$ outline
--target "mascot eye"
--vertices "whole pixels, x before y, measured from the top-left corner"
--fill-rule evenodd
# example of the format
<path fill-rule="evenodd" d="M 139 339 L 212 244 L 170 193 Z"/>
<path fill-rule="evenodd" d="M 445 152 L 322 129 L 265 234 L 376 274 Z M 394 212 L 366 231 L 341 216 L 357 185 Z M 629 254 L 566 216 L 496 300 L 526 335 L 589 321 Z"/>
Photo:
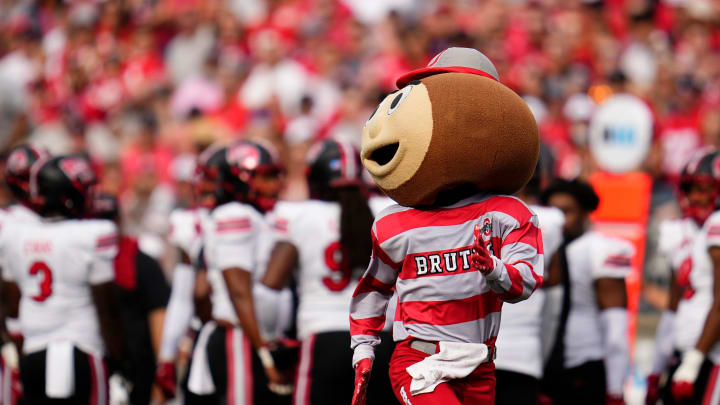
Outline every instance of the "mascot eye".
<path fill-rule="evenodd" d="M 393 99 L 388 110 L 387 114 L 390 115 L 399 107 L 409 94 L 413 86 L 409 85 L 402 89 Z"/>
<path fill-rule="evenodd" d="M 378 104 L 371 114 L 367 121 L 368 122 L 372 120 L 372 119 L 375 115 L 379 108 L 380 104 Z"/>

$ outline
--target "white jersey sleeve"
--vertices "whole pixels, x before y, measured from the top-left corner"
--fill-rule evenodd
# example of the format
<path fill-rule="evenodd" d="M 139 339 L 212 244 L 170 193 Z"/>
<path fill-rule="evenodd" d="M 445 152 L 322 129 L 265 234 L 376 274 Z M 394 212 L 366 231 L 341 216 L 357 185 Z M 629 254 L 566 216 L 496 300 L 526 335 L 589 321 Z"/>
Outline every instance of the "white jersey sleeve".
<path fill-rule="evenodd" d="M 596 240 L 593 245 L 591 261 L 591 271 L 592 279 L 609 278 L 625 278 L 631 271 L 631 261 L 635 251 L 633 245 L 626 241 L 617 238 L 613 238 L 600 234 L 596 234 Z"/>
<path fill-rule="evenodd" d="M 195 239 L 198 233 L 196 227 L 196 219 L 191 210 L 181 209 L 176 209 L 171 212 L 169 220 L 170 224 L 170 231 L 168 237 L 169 243 L 178 248 L 182 249 L 186 254 L 190 255 L 191 246 L 193 239 Z"/>
<path fill-rule="evenodd" d="M 706 222 L 707 234 L 707 247 L 720 247 L 720 212 L 715 212 L 708 218 Z"/>
<path fill-rule="evenodd" d="M 252 273 L 256 267 L 256 259 L 257 237 L 259 225 L 253 215 L 249 215 L 247 207 L 239 204 L 226 204 L 213 211 L 214 232 L 212 246 L 206 246 L 213 250 L 214 266 L 220 270 L 232 268 L 240 268 Z"/>
<path fill-rule="evenodd" d="M 670 220 L 666 220 L 660 223 L 658 237 L 658 252 L 670 265 L 673 270 L 677 271 L 685 260 L 691 255 L 693 242 L 694 238 L 699 231 L 698 227 L 692 220 L 686 219 L 674 219 Z"/>
<path fill-rule="evenodd" d="M 90 284 L 99 284 L 112 281 L 114 280 L 114 260 L 118 253 L 118 240 L 117 228 L 113 222 L 104 220 L 87 221 L 87 232 L 93 236 L 87 240 L 92 244 L 86 248 L 91 252 L 91 259 L 88 277 Z"/>
<path fill-rule="evenodd" d="M 268 215 L 268 219 L 272 227 L 272 229 L 276 242 L 288 242 L 293 243 L 293 228 L 295 228 L 296 219 L 300 212 L 299 208 L 300 206 L 291 202 L 280 201 L 275 206 L 273 212 Z"/>
<path fill-rule="evenodd" d="M 561 210 L 553 207 L 535 206 L 529 207 L 537 214 L 542 234 L 545 261 L 545 268 L 548 269 L 552 257 L 562 244 L 563 240 L 563 227 L 565 223 L 565 217 Z"/>

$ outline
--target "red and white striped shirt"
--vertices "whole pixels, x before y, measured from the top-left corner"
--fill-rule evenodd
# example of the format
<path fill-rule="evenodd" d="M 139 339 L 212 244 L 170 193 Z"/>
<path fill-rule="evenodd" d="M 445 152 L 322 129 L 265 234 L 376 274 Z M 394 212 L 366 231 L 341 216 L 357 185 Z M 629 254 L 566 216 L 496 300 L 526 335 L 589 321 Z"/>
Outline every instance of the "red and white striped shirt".
<path fill-rule="evenodd" d="M 385 321 L 385 309 L 395 287 L 399 299 L 393 330 L 394 341 L 399 341 L 411 337 L 432 341 L 449 341 L 494 344 L 500 324 L 500 313 L 503 301 L 518 302 L 528 298 L 542 283 L 543 265 L 543 245 L 537 217 L 522 201 L 512 196 L 480 194 L 447 207 L 424 210 L 393 205 L 377 215 L 372 231 L 373 254 L 368 268 L 355 291 L 351 304 L 350 322 L 351 328 L 351 346 L 378 344 L 380 331 Z M 495 269 L 486 277 L 470 265 L 470 256 L 474 238 L 473 229 L 476 223 L 482 226 L 482 237 L 494 257 Z"/>

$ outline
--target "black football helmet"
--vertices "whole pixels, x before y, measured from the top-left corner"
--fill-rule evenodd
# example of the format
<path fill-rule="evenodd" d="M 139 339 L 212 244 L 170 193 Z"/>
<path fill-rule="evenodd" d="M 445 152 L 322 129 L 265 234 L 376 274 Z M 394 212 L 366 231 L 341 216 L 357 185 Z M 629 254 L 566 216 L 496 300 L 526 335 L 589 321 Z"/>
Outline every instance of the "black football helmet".
<path fill-rule="evenodd" d="M 362 167 L 357 149 L 348 143 L 335 140 L 325 140 L 312 146 L 308 153 L 308 159 L 307 180 L 312 198 L 320 198 L 333 188 L 354 185 L 352 186 L 363 185 Z"/>
<path fill-rule="evenodd" d="M 91 211 L 89 215 L 91 218 L 100 219 L 104 219 L 113 221 L 117 221 L 120 216 L 120 206 L 117 197 L 111 194 L 105 193 L 96 193 L 92 195 L 92 202 Z"/>
<path fill-rule="evenodd" d="M 205 151 L 199 160 L 198 166 L 201 179 L 199 183 L 214 182 L 214 207 L 232 201 L 239 201 L 253 205 L 263 213 L 272 209 L 276 201 L 276 197 L 264 195 L 255 188 L 255 180 L 258 175 L 275 175 L 279 176 L 282 171 L 275 149 L 270 145 L 262 145 L 256 142 L 242 140 L 231 144 L 226 147 Z"/>
<path fill-rule="evenodd" d="M 18 202 L 27 206 L 32 207 L 30 200 L 30 173 L 32 165 L 41 158 L 45 158 L 49 155 L 44 150 L 27 145 L 22 145 L 11 149 L 6 161 L 5 170 L 5 176 L 6 182 L 14 197 Z"/>
<path fill-rule="evenodd" d="M 61 156 L 40 160 L 32 167 L 30 181 L 31 199 L 42 216 L 53 216 L 58 215 L 70 218 L 82 218 L 88 216 L 92 209 L 92 199 L 91 194 L 93 186 L 99 181 L 87 156 L 80 154 Z"/>
<path fill-rule="evenodd" d="M 720 152 L 713 149 L 706 149 L 694 155 L 682 170 L 680 182 L 680 196 L 679 201 L 684 216 L 691 218 L 699 224 L 703 224 L 706 220 L 718 206 L 718 197 L 720 197 Z M 710 191 L 711 197 L 708 203 L 703 205 L 692 202 L 689 197 L 694 185 L 699 185 Z"/>
<path fill-rule="evenodd" d="M 225 164 L 225 157 L 226 147 L 219 144 L 214 144 L 205 149 L 199 156 L 195 168 L 195 177 L 194 182 L 196 205 L 207 208 L 212 208 L 220 203 L 217 202 L 217 190 L 220 177 L 221 166 Z"/>

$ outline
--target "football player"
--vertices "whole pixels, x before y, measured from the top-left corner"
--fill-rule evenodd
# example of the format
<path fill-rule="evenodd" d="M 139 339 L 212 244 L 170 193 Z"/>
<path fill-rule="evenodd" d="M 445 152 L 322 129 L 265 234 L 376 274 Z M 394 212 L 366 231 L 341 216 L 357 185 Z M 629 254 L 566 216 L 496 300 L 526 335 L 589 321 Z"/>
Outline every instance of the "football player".
<path fill-rule="evenodd" d="M 570 181 L 559 179 L 552 182 L 541 196 L 541 203 L 559 208 L 565 214 L 564 243 L 558 251 L 558 259 L 553 264 L 560 264 L 564 290 L 563 305 L 555 343 L 545 373 L 544 393 L 554 400 L 554 404 L 624 404 L 623 394 L 630 363 L 627 338 L 627 304 L 625 278 L 630 271 L 634 247 L 627 242 L 589 230 L 589 216 L 599 205 L 599 198 L 591 186 L 580 180 Z"/>
<path fill-rule="evenodd" d="M 349 304 L 362 272 L 367 266 L 372 248 L 368 237 L 374 216 L 363 193 L 359 155 L 355 148 L 344 142 L 327 140 L 316 144 L 309 150 L 307 178 L 311 199 L 300 202 L 279 202 L 275 209 L 274 229 L 278 238 L 264 280 L 268 287 L 279 290 L 287 284 L 295 269 L 298 284 L 299 304 L 297 317 L 298 337 L 302 342 L 294 403 L 297 405 L 351 403 L 355 372 L 346 365 L 352 361 L 352 352 L 347 345 L 350 335 Z M 377 350 L 376 365 L 381 368 L 373 374 L 374 383 L 369 393 L 370 403 L 384 403 L 393 396 L 387 372 L 392 346 L 390 335 L 385 332 L 386 338 Z"/>
<path fill-rule="evenodd" d="M 697 342 L 707 313 L 711 304 L 711 297 L 706 288 L 699 294 L 689 285 L 693 267 L 693 248 L 696 237 L 700 234 L 700 230 L 714 208 L 712 196 L 716 193 L 712 169 L 706 160 L 703 166 L 699 164 L 709 151 L 699 153 L 688 162 L 681 173 L 679 201 L 683 214 L 683 218 L 666 220 L 661 223 L 659 228 L 658 251 L 669 264 L 673 274 L 670 289 L 670 300 L 667 308 L 662 314 L 656 331 L 655 346 L 651 373 L 648 377 L 648 387 L 646 397 L 646 405 L 654 405 L 661 397 L 665 405 L 674 405 L 675 401 L 671 394 L 671 384 L 660 385 L 661 377 L 667 372 L 668 378 L 672 378 L 679 364 L 683 353 L 693 348 Z M 700 403 L 705 384 L 711 368 L 711 363 L 706 360 L 694 384 L 694 394 L 693 403 Z"/>
<path fill-rule="evenodd" d="M 20 368 L 26 404 L 72 403 L 77 404 L 107 404 L 107 370 L 103 357 L 108 352 L 114 360 L 123 360 L 123 345 L 118 311 L 113 292 L 113 261 L 117 251 L 117 234 L 115 225 L 111 221 L 82 219 L 88 212 L 90 187 L 98 181 L 87 158 L 81 154 L 40 160 L 32 167 L 30 181 L 31 196 L 42 218 L 42 222 L 5 224 L 0 235 L 0 245 L 4 259 L 3 275 L 9 316 L 19 315 L 21 331 L 24 338 Z"/>
<path fill-rule="evenodd" d="M 523 190 L 517 193 L 517 197 L 524 201 L 538 217 L 544 248 L 546 277 L 544 278 L 543 289 L 537 290 L 527 300 L 511 305 L 504 305 L 502 309 L 502 319 L 496 344 L 498 352 L 495 362 L 496 368 L 496 405 L 536 405 L 539 389 L 539 381 L 542 376 L 543 366 L 543 347 L 544 329 L 551 328 L 542 311 L 549 305 L 544 291 L 553 277 L 548 277 L 551 258 L 563 242 L 564 215 L 558 208 L 539 205 L 539 200 L 541 185 L 541 170 L 539 164 L 533 176 Z"/>
<path fill-rule="evenodd" d="M 162 331 L 170 290 L 161 266 L 158 262 L 140 249 L 136 238 L 123 234 L 120 221 L 120 208 L 117 198 L 110 194 L 98 193 L 93 196 L 93 210 L 92 217 L 113 221 L 119 229 L 118 253 L 114 264 L 116 289 L 123 326 L 126 354 L 127 376 L 129 384 L 117 378 L 110 381 L 113 402 L 123 394 L 132 405 L 146 405 L 150 404 L 156 368 L 156 354 L 160 348 Z"/>
<path fill-rule="evenodd" d="M 202 223 L 207 220 L 208 213 L 214 200 L 214 186 L 204 193 L 199 189 L 199 181 L 194 180 L 193 189 L 194 208 L 178 208 L 172 211 L 170 217 L 171 228 L 169 238 L 170 245 L 177 249 L 178 259 L 173 270 L 171 294 L 166 313 L 156 375 L 156 382 L 166 398 L 173 398 L 176 394 L 177 383 L 176 360 L 181 341 L 190 328 L 195 311 L 194 294 L 197 272 L 202 272 L 204 277 L 205 273 L 200 258 L 202 246 Z M 205 156 L 212 155 L 214 151 L 221 149 L 221 145 L 213 145 L 208 148 Z M 200 167 L 196 167 L 196 172 L 199 176 Z"/>
<path fill-rule="evenodd" d="M 38 159 L 47 157 L 47 153 L 43 150 L 27 145 L 21 145 L 10 150 L 5 165 L 5 180 L 17 204 L 12 205 L 0 211 L 0 231 L 4 223 L 11 222 L 38 222 L 41 218 L 36 212 L 31 202 L 30 195 L 30 168 Z M 10 337 L 19 343 L 22 339 L 17 318 L 6 318 L 3 326 L 9 334 L 3 337 L 2 363 L 0 388 L 1 398 L 4 403 L 14 403 L 19 395 L 20 388 L 17 352 L 14 345 L 10 343 Z"/>
<path fill-rule="evenodd" d="M 269 225 L 263 214 L 272 209 L 281 185 L 280 169 L 274 150 L 254 142 L 240 141 L 218 150 L 208 151 L 201 159 L 211 163 L 201 166 L 204 170 L 201 181 L 214 190 L 213 203 L 207 221 L 202 225 L 203 239 L 203 255 L 211 287 L 212 313 L 213 321 L 206 324 L 200 332 L 193 354 L 188 383 L 190 392 L 211 403 L 244 404 L 272 404 L 282 400 L 277 394 L 288 394 L 287 378 L 279 372 L 270 350 L 270 343 L 275 337 L 267 332 L 274 328 L 265 326 L 276 320 L 275 313 L 270 311 L 276 304 L 262 304 L 258 301 L 281 299 L 278 294 L 271 293 L 259 296 L 253 287 L 264 272 L 273 240 Z M 256 312 L 256 301 L 261 311 Z"/>
<path fill-rule="evenodd" d="M 682 354 L 681 362 L 672 376 L 671 394 L 679 404 L 694 400 L 705 405 L 720 405 L 720 228 L 720 212 L 715 211 L 707 218 L 692 245 L 689 284 L 685 294 L 691 296 L 689 300 L 705 301 L 706 311 L 701 311 L 699 307 L 692 313 L 685 313 L 681 319 L 679 310 L 676 319 L 676 332 L 686 326 L 686 317 L 692 323 L 693 318 L 699 316 L 698 312 L 706 313 L 699 319 L 702 326 L 696 342 Z M 694 183 L 695 192 L 699 201 L 703 195 L 704 205 L 698 201 L 698 206 L 703 206 L 701 213 L 709 214 L 713 209 L 717 209 L 718 197 L 720 193 L 720 153 L 713 152 L 706 155 L 699 160 Z M 707 382 L 703 383 L 701 373 L 706 356 L 713 363 Z"/>

